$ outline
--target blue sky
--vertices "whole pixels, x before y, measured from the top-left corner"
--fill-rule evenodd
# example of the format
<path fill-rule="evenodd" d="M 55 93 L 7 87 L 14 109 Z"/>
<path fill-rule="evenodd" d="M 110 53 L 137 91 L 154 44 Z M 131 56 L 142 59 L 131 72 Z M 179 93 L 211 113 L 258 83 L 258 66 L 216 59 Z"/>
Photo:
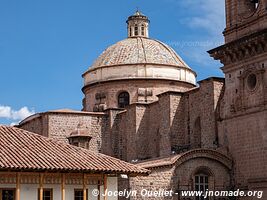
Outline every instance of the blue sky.
<path fill-rule="evenodd" d="M 176 0 L 114 0 L 110 1 L 104 0 L 93 1 L 85 0 L 48 0 L 44 1 L 38 0 L 0 0 L 0 66 L 1 70 L 0 87 L 0 124 L 8 124 L 16 122 L 33 113 L 62 108 L 81 109 L 81 103 L 83 96 L 81 90 L 83 83 L 81 76 L 103 50 L 114 43 L 127 37 L 125 20 L 128 16 L 134 13 L 137 7 L 151 19 L 150 31 L 150 37 L 161 40 L 171 46 L 198 74 L 198 80 L 213 76 L 223 76 L 220 69 L 221 64 L 211 59 L 206 51 L 222 44 L 223 40 L 222 32 L 225 26 L 224 17 L 224 0 L 188 0 L 184 1 Z"/>

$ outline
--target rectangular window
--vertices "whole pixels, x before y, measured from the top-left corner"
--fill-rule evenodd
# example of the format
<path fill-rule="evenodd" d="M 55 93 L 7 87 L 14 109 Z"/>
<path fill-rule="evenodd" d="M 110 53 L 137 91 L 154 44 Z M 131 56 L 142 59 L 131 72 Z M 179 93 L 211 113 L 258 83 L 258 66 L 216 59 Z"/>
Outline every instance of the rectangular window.
<path fill-rule="evenodd" d="M 145 29 L 142 25 L 141 31 L 142 29 L 141 33 L 143 37 L 145 34 Z"/>
<path fill-rule="evenodd" d="M 135 26 L 135 36 L 138 36 L 138 26 Z"/>
<path fill-rule="evenodd" d="M 195 176 L 195 189 L 196 191 L 200 191 L 204 192 L 208 190 L 209 184 L 208 176 L 204 174 L 199 174 Z M 207 200 L 210 198 L 206 197 L 208 198 L 204 198 L 204 196 L 203 196 L 199 197 L 196 197 L 196 200 Z"/>
<path fill-rule="evenodd" d="M 83 193 L 83 189 L 75 189 L 74 192 L 74 200 L 83 200 L 83 196 L 84 198 Z M 86 190 L 86 199 L 88 199 L 88 190 Z"/>
<path fill-rule="evenodd" d="M 130 38 L 132 35 L 132 28 L 130 26 Z"/>
<path fill-rule="evenodd" d="M 44 188 L 43 191 L 43 200 L 53 200 L 53 189 Z M 40 189 L 38 189 L 38 200 L 40 199 Z"/>
<path fill-rule="evenodd" d="M 15 200 L 15 189 L 0 189 L 0 200 Z"/>

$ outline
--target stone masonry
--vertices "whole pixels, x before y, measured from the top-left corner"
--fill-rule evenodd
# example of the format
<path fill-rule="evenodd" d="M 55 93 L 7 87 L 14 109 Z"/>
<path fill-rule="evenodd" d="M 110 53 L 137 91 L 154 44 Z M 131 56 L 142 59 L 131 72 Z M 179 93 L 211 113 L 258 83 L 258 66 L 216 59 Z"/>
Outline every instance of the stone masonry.
<path fill-rule="evenodd" d="M 164 189 L 178 192 L 192 190 L 220 190 L 232 191 L 240 189 L 246 192 L 250 190 L 264 191 L 263 199 L 267 199 L 267 89 L 267 0 L 226 0 L 226 28 L 224 32 L 225 44 L 209 51 L 210 55 L 223 64 L 222 70 L 226 78 L 210 77 L 195 84 L 196 74 L 171 48 L 159 41 L 148 38 L 148 18 L 139 11 L 128 18 L 128 38 L 108 48 L 83 75 L 85 82 L 82 90 L 85 96 L 83 102 L 83 111 L 59 110 L 36 114 L 22 121 L 18 127 L 64 142 L 69 142 L 68 137 L 76 130 L 86 134 L 90 140 L 88 149 L 106 154 L 135 164 L 151 170 L 150 176 L 141 177 L 130 177 L 126 179 L 121 178 L 119 182 L 119 189 L 137 190 L 139 195 L 130 199 L 156 199 L 152 197 L 144 197 L 140 196 L 141 189 L 154 190 Z M 162 197 L 158 199 L 197 199 L 192 197 L 182 197 L 178 195 L 170 197 Z M 252 200 L 257 199 L 257 195 L 253 197 L 240 197 L 231 199 Z M 210 197 L 210 199 L 226 200 L 226 197 Z M 135 21 L 137 27 L 135 31 Z"/>

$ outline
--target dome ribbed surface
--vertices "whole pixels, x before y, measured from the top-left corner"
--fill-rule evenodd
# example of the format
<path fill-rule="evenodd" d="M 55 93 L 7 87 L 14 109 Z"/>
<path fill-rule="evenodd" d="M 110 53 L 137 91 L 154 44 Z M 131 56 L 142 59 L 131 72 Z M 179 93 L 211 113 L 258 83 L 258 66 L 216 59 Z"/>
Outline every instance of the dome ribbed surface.
<path fill-rule="evenodd" d="M 118 65 L 137 64 L 144 64 L 148 63 L 151 64 L 168 65 L 180 67 L 184 67 L 189 68 L 189 66 L 182 60 L 180 56 L 178 56 L 174 50 L 167 45 L 159 41 L 147 38 L 141 37 L 137 37 L 135 38 L 128 38 L 117 43 L 107 48 L 97 59 L 93 64 L 91 68 L 92 69 L 103 67 Z"/>

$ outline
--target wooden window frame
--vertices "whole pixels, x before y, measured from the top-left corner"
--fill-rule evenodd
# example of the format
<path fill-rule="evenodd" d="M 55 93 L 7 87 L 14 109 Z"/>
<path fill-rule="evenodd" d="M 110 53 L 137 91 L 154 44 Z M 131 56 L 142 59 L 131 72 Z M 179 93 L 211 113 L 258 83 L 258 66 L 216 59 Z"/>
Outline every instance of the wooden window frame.
<path fill-rule="evenodd" d="M 78 191 L 82 193 L 82 198 L 83 196 L 83 189 L 74 189 L 74 200 L 75 200 L 75 192 Z M 86 199 L 88 199 L 88 189 L 86 189 Z"/>
<path fill-rule="evenodd" d="M 194 179 L 195 179 L 194 182 L 194 190 L 198 191 L 202 191 L 205 192 L 208 188 L 209 190 L 209 175 L 208 175 L 204 173 L 197 173 L 199 174 L 195 174 Z M 204 199 L 203 195 L 202 197 L 197 197 L 194 199 L 198 200 L 202 200 Z M 203 178 L 203 182 L 201 184 L 200 178 L 201 180 L 201 176 Z M 201 188 L 201 187 L 202 186 L 204 190 L 199 189 Z M 210 199 L 209 198 L 209 197 L 205 199 L 206 200 Z M 196 181 L 196 178 L 198 178 L 198 181 Z"/>
<path fill-rule="evenodd" d="M 53 196 L 53 188 L 43 188 L 43 200 L 45 196 L 44 195 L 45 190 L 46 191 L 50 191 L 51 193 L 51 199 L 49 200 L 53 200 L 54 199 Z M 40 188 L 38 188 L 38 196 L 37 200 L 41 199 L 40 198 Z"/>
<path fill-rule="evenodd" d="M 2 200 L 2 191 L 5 190 L 10 190 L 14 191 L 14 200 L 16 199 L 16 188 L 0 188 L 0 200 Z"/>

